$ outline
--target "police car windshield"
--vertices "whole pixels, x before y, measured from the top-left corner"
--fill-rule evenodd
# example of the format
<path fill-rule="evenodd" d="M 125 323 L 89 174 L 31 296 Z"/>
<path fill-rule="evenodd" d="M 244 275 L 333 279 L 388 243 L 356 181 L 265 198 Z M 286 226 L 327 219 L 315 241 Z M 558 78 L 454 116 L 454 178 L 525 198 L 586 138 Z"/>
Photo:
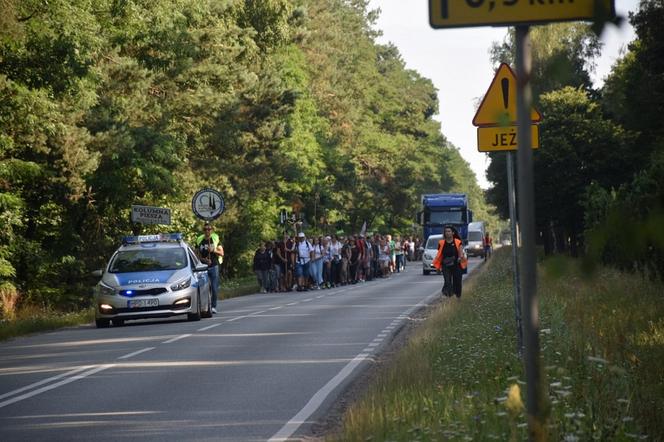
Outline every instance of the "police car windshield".
<path fill-rule="evenodd" d="M 179 248 L 167 248 L 132 250 L 121 251 L 117 253 L 110 266 L 109 272 L 114 273 L 142 272 L 149 271 L 175 270 L 184 268 L 187 264 L 185 249 Z"/>

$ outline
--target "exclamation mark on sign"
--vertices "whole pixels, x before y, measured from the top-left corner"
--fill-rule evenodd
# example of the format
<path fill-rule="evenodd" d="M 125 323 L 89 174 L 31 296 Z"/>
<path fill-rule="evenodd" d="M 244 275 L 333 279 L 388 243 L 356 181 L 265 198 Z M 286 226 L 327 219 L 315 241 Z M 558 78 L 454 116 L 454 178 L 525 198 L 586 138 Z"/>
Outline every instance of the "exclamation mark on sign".
<path fill-rule="evenodd" d="M 508 106 L 509 90 L 509 79 L 504 77 L 501 81 L 503 100 L 504 107 L 507 111 Z"/>

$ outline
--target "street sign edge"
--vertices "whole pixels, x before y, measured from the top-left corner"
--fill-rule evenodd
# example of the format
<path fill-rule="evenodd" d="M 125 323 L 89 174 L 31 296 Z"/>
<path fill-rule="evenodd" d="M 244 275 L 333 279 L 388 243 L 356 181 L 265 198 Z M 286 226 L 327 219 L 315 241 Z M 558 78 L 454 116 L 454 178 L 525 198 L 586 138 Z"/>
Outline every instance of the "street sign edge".
<path fill-rule="evenodd" d="M 442 29 L 449 29 L 469 27 L 506 27 L 522 25 L 543 25 L 551 23 L 558 23 L 572 21 L 594 22 L 595 17 L 573 17 L 561 19 L 532 20 L 492 23 L 459 24 L 451 25 L 440 25 L 434 24 L 432 8 L 432 2 L 437 0 L 429 0 L 428 4 L 429 16 L 429 24 L 431 28 L 435 30 Z M 609 0 L 610 5 L 609 17 L 616 17 L 615 0 Z"/>
<path fill-rule="evenodd" d="M 486 92 L 483 97 L 481 102 L 477 109 L 472 121 L 473 126 L 478 127 L 485 127 L 498 126 L 497 122 L 488 124 L 484 123 L 477 123 L 476 120 L 480 111 L 484 105 L 489 93 L 497 79 L 499 73 L 503 65 L 507 68 L 514 78 L 516 83 L 518 80 L 515 73 L 509 65 L 505 62 L 501 62 L 499 66 L 496 70 L 494 74 L 493 78 Z M 542 120 L 542 116 L 540 112 L 533 106 L 532 110 L 534 110 L 537 116 L 537 119 L 532 119 L 530 123 L 540 123 Z M 510 121 L 510 125 L 515 125 L 517 121 Z"/>

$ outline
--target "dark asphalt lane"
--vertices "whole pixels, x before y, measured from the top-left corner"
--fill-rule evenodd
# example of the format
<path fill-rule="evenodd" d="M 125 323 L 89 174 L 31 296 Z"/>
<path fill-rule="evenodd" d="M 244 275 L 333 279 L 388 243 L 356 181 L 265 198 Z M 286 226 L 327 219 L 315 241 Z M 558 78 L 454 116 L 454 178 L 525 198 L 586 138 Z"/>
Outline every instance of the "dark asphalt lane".
<path fill-rule="evenodd" d="M 138 440 L 257 441 L 297 438 L 309 434 L 312 424 L 323 417 L 340 394 L 385 346 L 415 311 L 432 302 L 440 295 L 442 278 L 436 275 L 422 276 L 420 264 L 414 262 L 404 272 L 385 279 L 328 290 L 255 295 L 221 301 L 220 315 L 196 323 L 179 319 L 129 322 L 124 327 L 97 329 L 92 325 L 14 339 L 0 344 L 0 441 Z M 480 261 L 471 259 L 471 271 Z"/>

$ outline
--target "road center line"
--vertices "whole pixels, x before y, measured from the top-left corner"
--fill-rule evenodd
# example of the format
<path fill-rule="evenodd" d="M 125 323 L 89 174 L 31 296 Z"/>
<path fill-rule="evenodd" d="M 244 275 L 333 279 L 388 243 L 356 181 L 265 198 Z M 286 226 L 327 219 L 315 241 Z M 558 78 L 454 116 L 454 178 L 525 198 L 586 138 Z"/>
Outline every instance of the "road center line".
<path fill-rule="evenodd" d="M 9 392 L 4 394 L 0 395 L 0 399 L 2 399 L 39 386 L 50 382 L 55 381 L 64 377 L 72 375 L 81 371 L 89 369 L 94 366 L 90 365 L 88 366 L 83 366 L 65 373 L 42 380 Z"/>
<path fill-rule="evenodd" d="M 67 384 L 84 378 L 104 370 L 114 367 L 116 364 L 105 364 L 79 374 L 76 374 L 59 382 L 52 384 L 22 395 L 12 398 L 0 403 L 0 408 L 4 407 L 23 400 Z"/>
<path fill-rule="evenodd" d="M 177 341 L 188 337 L 192 335 L 190 334 L 185 334 L 183 335 L 177 336 L 166 341 L 162 342 L 162 344 L 167 344 L 172 343 Z"/>
<path fill-rule="evenodd" d="M 149 347 L 121 356 L 117 358 L 118 360 L 127 359 L 142 353 L 155 349 L 155 347 Z"/>
<path fill-rule="evenodd" d="M 201 328 L 197 330 L 199 332 L 206 331 L 210 329 L 214 328 L 221 325 L 221 323 L 218 323 L 214 324 Z"/>

